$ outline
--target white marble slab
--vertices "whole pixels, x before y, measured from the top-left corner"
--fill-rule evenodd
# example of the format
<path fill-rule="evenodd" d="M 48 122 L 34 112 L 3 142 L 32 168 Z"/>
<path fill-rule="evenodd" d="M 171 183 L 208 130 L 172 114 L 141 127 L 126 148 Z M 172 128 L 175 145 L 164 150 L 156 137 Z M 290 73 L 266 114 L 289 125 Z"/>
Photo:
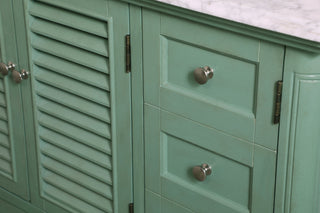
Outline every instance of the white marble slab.
<path fill-rule="evenodd" d="M 320 0 L 157 0 L 157 1 L 166 3 L 185 8 L 207 14 L 242 23 L 265 29 L 282 33 L 313 41 L 320 42 Z"/>

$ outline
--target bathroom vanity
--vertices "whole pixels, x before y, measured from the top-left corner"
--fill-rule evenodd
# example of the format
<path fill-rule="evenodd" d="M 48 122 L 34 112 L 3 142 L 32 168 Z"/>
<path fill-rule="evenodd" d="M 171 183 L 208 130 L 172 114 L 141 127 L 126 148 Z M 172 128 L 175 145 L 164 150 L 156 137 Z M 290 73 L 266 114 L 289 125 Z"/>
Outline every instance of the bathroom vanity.
<path fill-rule="evenodd" d="M 231 213 L 318 213 L 320 209 L 320 51 L 319 2 L 308 2 L 244 1 L 136 0 L 16 0 L 3 0 L 0 9 L 0 62 L 0 212 L 21 213 L 107 212 L 122 213 L 199 213 L 208 212 Z"/>

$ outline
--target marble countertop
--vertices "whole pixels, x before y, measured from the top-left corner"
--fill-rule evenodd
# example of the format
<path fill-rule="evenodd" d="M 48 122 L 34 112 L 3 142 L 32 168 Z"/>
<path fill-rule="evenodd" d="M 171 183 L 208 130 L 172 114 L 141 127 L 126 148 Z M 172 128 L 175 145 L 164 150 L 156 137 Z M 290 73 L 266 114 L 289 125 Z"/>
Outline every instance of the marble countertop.
<path fill-rule="evenodd" d="M 320 0 L 259 0 L 261 1 L 253 0 L 155 0 L 157 1 L 196 11 L 203 13 L 238 22 L 261 28 L 309 40 L 317 42 L 320 42 Z"/>

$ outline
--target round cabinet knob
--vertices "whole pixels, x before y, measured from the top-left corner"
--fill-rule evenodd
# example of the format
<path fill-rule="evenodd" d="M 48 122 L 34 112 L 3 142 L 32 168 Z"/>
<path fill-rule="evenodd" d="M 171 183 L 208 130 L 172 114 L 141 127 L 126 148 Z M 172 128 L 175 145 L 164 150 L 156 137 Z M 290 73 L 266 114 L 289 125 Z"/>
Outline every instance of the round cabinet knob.
<path fill-rule="evenodd" d="M 202 164 L 201 166 L 197 166 L 193 167 L 193 174 L 196 179 L 200 181 L 204 181 L 208 175 L 210 175 L 212 172 L 212 167 L 207 164 Z"/>
<path fill-rule="evenodd" d="M 13 79 L 16 83 L 20 83 L 23 79 L 27 79 L 29 75 L 29 72 L 23 69 L 21 72 L 19 72 L 15 70 L 12 71 L 12 75 Z"/>
<path fill-rule="evenodd" d="M 16 65 L 11 62 L 9 62 L 7 66 L 5 63 L 0 63 L 0 73 L 4 76 L 6 76 L 10 70 L 12 70 L 10 71 L 14 70 L 15 66 Z"/>
<path fill-rule="evenodd" d="M 194 77 L 196 81 L 200 84 L 205 84 L 208 80 L 212 78 L 214 73 L 214 70 L 208 66 L 203 66 L 205 67 L 201 67 L 194 70 Z"/>

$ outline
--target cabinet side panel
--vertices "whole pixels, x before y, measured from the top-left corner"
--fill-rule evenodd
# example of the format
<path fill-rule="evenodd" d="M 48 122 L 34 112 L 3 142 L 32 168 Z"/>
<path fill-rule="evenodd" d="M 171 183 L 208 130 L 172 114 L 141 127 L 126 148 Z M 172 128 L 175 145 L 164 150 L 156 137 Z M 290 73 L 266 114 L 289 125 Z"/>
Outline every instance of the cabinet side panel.
<path fill-rule="evenodd" d="M 300 75 L 296 74 L 294 78 L 294 86 L 293 95 L 294 93 L 292 124 L 291 128 L 293 131 L 290 137 L 291 163 L 291 181 L 288 187 L 291 192 L 291 196 L 286 199 L 290 203 L 289 212 L 293 213 L 304 212 L 316 213 L 320 211 L 320 187 L 320 144 L 319 140 L 320 136 L 319 128 L 320 124 L 320 116 L 319 112 L 320 106 L 320 97 L 319 93 L 320 89 L 320 75 Z"/>
<path fill-rule="evenodd" d="M 320 82 L 320 59 L 319 55 L 294 49 L 287 47 L 285 61 L 283 83 L 284 81 L 282 103 L 277 165 L 276 200 L 275 201 L 275 213 L 291 213 L 302 212 L 319 213 L 319 197 L 320 193 L 319 188 L 319 165 L 320 161 L 319 156 L 319 137 L 320 139 L 319 128 L 320 121 L 319 112 L 320 104 L 319 100 Z"/>

